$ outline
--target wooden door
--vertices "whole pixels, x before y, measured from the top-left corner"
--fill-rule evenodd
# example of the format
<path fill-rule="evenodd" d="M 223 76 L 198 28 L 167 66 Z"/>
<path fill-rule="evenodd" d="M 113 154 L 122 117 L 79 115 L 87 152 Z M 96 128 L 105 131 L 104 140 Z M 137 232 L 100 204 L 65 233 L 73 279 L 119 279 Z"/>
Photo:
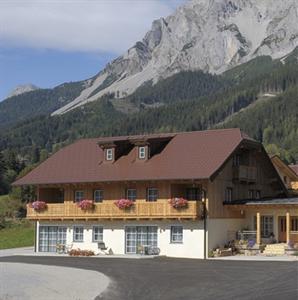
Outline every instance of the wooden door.
<path fill-rule="evenodd" d="M 279 220 L 278 223 L 278 241 L 281 242 L 286 242 L 286 217 L 279 217 L 278 220 Z"/>

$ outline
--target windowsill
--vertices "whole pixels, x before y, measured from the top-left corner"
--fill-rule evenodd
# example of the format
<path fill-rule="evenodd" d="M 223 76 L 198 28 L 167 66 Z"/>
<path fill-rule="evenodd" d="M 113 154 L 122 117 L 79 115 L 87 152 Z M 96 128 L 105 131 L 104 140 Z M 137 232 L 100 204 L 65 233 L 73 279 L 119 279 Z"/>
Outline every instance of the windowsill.
<path fill-rule="evenodd" d="M 184 243 L 182 242 L 172 242 L 171 240 L 170 244 L 180 244 L 180 245 Z"/>
<path fill-rule="evenodd" d="M 85 241 L 73 241 L 73 243 L 83 243 Z"/>

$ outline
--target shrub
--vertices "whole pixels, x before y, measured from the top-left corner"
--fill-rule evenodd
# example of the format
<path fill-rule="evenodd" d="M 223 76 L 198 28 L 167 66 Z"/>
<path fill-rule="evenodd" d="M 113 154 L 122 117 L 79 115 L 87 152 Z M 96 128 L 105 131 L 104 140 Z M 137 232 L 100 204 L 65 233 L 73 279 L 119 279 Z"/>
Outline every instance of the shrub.
<path fill-rule="evenodd" d="M 71 256 L 93 256 L 96 254 L 91 250 L 85 250 L 77 249 L 73 249 L 71 250 L 67 253 Z"/>

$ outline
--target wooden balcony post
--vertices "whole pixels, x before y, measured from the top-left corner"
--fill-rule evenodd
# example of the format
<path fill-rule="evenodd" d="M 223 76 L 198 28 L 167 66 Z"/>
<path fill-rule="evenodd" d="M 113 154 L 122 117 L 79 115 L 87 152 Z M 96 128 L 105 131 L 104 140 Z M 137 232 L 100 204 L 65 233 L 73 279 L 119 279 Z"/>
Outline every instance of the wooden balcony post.
<path fill-rule="evenodd" d="M 287 245 L 290 241 L 290 214 L 288 211 L 286 214 L 286 239 Z"/>
<path fill-rule="evenodd" d="M 256 242 L 259 246 L 261 243 L 261 221 L 260 212 L 257 212 L 256 217 L 257 228 L 255 229 L 257 229 L 256 236 Z"/>

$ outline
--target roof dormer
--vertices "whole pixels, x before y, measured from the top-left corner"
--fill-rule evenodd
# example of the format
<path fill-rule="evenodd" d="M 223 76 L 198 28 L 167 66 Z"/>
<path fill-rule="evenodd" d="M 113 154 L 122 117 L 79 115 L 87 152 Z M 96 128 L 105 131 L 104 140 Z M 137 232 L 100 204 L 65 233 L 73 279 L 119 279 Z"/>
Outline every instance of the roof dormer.
<path fill-rule="evenodd" d="M 115 151 L 116 145 L 113 143 L 99 143 L 99 145 L 102 149 L 104 152 L 104 162 L 108 162 L 113 163 L 115 160 Z"/>

